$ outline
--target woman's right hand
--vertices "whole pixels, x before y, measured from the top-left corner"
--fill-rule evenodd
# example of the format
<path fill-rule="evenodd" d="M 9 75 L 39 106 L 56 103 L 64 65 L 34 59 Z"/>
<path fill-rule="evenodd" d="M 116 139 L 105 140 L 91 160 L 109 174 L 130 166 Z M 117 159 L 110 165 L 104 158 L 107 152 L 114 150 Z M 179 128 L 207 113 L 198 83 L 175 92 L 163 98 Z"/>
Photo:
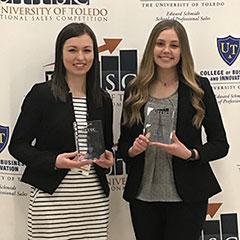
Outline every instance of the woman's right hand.
<path fill-rule="evenodd" d="M 150 131 L 149 133 L 145 134 L 147 135 L 142 135 L 142 134 L 137 137 L 134 142 L 132 146 L 129 148 L 128 153 L 130 157 L 134 157 L 139 154 L 145 151 L 146 151 L 147 147 L 149 143 L 149 139 L 151 135 Z"/>
<path fill-rule="evenodd" d="M 80 168 L 85 165 L 91 164 L 92 162 L 91 160 L 87 160 L 79 161 L 79 154 L 76 152 L 71 152 L 69 153 L 63 153 L 58 155 L 56 159 L 55 167 L 58 169 L 67 169 L 76 168 Z"/>

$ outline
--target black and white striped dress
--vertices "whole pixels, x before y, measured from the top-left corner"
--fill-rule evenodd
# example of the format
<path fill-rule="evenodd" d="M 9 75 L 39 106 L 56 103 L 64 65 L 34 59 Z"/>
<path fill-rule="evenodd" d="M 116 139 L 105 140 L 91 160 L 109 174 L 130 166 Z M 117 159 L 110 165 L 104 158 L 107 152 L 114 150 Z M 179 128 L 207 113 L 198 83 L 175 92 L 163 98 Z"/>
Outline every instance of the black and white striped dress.
<path fill-rule="evenodd" d="M 28 240 L 40 240 L 44 239 L 63 240 L 89 240 L 94 239 L 103 240 L 107 240 L 107 236 L 109 213 L 109 200 L 104 193 L 101 186 L 93 166 L 91 166 L 89 175 L 87 176 L 74 169 L 70 170 L 54 193 L 51 195 L 33 187 L 30 194 L 30 201 L 28 217 Z M 76 120 L 79 124 L 86 124 L 87 109 L 85 98 L 73 98 L 73 103 Z M 84 151 L 87 146 L 86 140 L 83 136 L 79 136 L 79 148 Z"/>

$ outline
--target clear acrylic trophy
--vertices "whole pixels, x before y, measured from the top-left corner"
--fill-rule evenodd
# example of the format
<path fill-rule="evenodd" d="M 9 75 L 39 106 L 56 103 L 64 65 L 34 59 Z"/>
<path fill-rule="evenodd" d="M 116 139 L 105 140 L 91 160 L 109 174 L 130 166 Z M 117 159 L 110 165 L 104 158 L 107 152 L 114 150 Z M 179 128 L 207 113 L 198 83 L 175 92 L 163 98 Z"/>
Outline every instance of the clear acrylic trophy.
<path fill-rule="evenodd" d="M 145 121 L 144 125 L 143 134 L 146 135 L 149 131 L 151 134 L 150 139 L 148 139 L 152 142 L 159 142 L 168 144 L 172 143 L 172 133 L 174 126 L 174 117 L 175 113 L 174 108 L 167 108 L 169 107 L 157 109 L 149 106 L 147 108 Z"/>
<path fill-rule="evenodd" d="M 88 160 L 99 159 L 100 155 L 105 151 L 104 139 L 103 135 L 102 124 L 101 120 L 94 120 L 92 121 L 87 121 L 85 125 L 79 124 L 82 122 L 75 122 L 73 123 L 75 140 L 77 151 L 79 154 L 79 160 Z M 83 142 L 81 147 L 80 142 Z"/>

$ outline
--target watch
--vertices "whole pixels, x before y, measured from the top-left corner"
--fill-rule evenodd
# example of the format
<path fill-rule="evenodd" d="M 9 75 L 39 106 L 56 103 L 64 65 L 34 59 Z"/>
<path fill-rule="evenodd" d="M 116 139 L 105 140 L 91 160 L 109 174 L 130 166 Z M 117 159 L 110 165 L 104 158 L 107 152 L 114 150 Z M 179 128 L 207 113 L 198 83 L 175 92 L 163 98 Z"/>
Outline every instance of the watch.
<path fill-rule="evenodd" d="M 185 160 L 187 161 L 196 160 L 196 154 L 194 150 L 195 149 L 189 149 L 191 152 L 191 156 L 187 159 Z"/>

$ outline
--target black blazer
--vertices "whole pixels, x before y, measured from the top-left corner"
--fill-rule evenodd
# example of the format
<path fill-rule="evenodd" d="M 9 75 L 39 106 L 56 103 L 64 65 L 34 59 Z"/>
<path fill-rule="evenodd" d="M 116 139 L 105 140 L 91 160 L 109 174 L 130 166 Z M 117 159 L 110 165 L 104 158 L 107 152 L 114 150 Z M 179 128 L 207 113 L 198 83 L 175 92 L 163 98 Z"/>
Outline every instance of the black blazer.
<path fill-rule="evenodd" d="M 194 161 L 186 161 L 175 156 L 173 156 L 173 170 L 176 187 L 178 194 L 185 202 L 189 202 L 206 200 L 213 195 L 221 191 L 221 189 L 208 162 L 224 157 L 228 152 L 229 146 L 226 137 L 226 135 L 218 106 L 213 92 L 208 79 L 197 76 L 197 80 L 200 86 L 205 92 L 203 99 L 205 105 L 206 111 L 205 117 L 202 123 L 202 127 L 204 127 L 207 137 L 207 142 L 203 144 L 201 136 L 202 128 L 198 129 L 192 125 L 192 119 L 196 112 L 196 110 L 192 107 L 190 97 L 191 99 L 192 92 L 191 88 L 186 85 L 184 79 L 180 79 L 178 93 L 178 106 L 177 117 L 176 134 L 179 140 L 188 148 L 195 148 L 199 153 L 201 159 Z M 118 145 L 118 151 L 127 165 L 129 174 L 127 180 L 123 197 L 125 200 L 130 201 L 135 199 L 138 193 L 143 174 L 145 157 L 145 153 L 144 152 L 132 158 L 128 154 L 128 150 L 132 145 L 134 141 L 143 131 L 143 125 L 142 123 L 136 124 L 131 127 L 121 126 L 121 132 Z M 144 122 L 144 105 L 141 110 L 141 114 Z M 125 92 L 125 99 L 129 93 Z"/>
<path fill-rule="evenodd" d="M 50 88 L 50 82 L 35 84 L 24 100 L 21 111 L 12 135 L 9 147 L 10 154 L 18 160 L 26 165 L 26 167 L 21 180 L 48 193 L 52 194 L 58 186 L 69 170 L 65 169 L 55 170 L 55 162 L 56 158 L 60 153 L 77 151 L 74 139 L 73 122 L 75 120 L 71 94 L 69 93 L 66 102 L 59 101 L 54 97 Z M 105 145 L 106 149 L 112 151 L 113 141 L 112 123 L 113 121 L 113 110 L 111 98 L 106 92 L 102 91 L 100 97 L 103 103 L 102 107 L 97 107 L 93 104 L 89 104 L 90 100 L 87 98 L 88 120 L 102 120 Z M 98 176 L 105 193 L 109 196 L 109 188 L 104 169 L 95 164 L 94 165 Z M 32 145 L 33 140 L 36 142 Z"/>

